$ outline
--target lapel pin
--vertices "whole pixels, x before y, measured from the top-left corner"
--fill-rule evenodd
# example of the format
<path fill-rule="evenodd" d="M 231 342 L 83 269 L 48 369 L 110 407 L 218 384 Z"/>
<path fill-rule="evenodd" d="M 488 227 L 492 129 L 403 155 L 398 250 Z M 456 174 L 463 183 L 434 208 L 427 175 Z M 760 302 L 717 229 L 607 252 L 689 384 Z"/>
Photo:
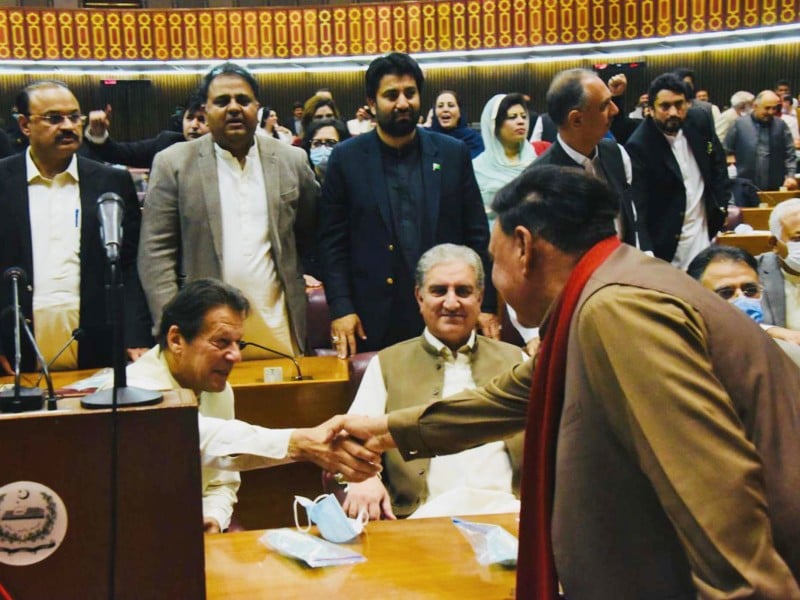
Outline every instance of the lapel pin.
<path fill-rule="evenodd" d="M 440 171 L 441 169 L 441 165 L 438 163 L 434 162 L 432 165 L 433 172 L 434 171 Z"/>

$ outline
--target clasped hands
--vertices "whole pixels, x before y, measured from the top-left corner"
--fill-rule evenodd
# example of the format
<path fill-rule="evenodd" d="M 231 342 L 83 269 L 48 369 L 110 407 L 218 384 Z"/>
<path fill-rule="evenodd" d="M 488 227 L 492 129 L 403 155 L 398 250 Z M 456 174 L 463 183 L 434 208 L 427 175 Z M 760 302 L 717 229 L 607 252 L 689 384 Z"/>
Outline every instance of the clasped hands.
<path fill-rule="evenodd" d="M 328 472 L 340 474 L 341 478 L 349 482 L 359 482 L 375 476 L 382 470 L 380 453 L 396 446 L 388 430 L 387 416 L 371 417 L 348 415 L 337 415 L 315 427 L 295 429 L 290 437 L 288 454 L 291 459 L 297 461 L 311 461 Z"/>

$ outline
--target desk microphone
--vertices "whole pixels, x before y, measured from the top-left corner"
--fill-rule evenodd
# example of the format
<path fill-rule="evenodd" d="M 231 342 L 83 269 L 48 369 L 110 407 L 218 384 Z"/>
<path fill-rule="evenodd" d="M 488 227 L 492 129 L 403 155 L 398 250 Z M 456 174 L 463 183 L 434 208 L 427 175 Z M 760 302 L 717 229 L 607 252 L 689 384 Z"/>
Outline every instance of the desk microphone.
<path fill-rule="evenodd" d="M 110 263 L 115 263 L 119 258 L 123 232 L 122 231 L 122 225 L 124 209 L 124 203 L 121 197 L 117 194 L 113 192 L 105 192 L 97 199 L 97 214 L 100 225 L 100 232 L 101 240 L 106 250 L 107 258 Z"/>
<path fill-rule="evenodd" d="M 301 369 L 299 363 L 294 356 L 281 352 L 272 348 L 267 347 L 254 342 L 246 341 L 243 340 L 239 342 L 239 346 L 242 350 L 248 346 L 252 346 L 291 360 L 295 367 L 297 374 L 293 379 L 294 381 L 311 380 L 313 376 L 302 376 Z"/>

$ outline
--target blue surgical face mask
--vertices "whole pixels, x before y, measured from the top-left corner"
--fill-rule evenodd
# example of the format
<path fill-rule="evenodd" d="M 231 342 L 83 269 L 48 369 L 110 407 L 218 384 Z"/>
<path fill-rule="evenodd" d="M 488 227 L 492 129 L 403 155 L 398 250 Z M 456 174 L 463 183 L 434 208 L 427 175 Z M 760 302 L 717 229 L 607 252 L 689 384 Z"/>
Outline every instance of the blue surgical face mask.
<path fill-rule="evenodd" d="M 366 509 L 362 509 L 356 519 L 348 518 L 335 496 L 331 494 L 324 494 L 314 500 L 301 496 L 295 496 L 294 505 L 295 524 L 298 529 L 305 531 L 309 529 L 311 523 L 316 524 L 323 538 L 333 543 L 345 543 L 357 537 L 363 530 L 365 524 L 368 520 Z M 305 508 L 309 519 L 309 526 L 304 529 L 300 526 L 297 510 L 298 503 Z"/>
<path fill-rule="evenodd" d="M 742 295 L 740 295 L 731 302 L 732 304 L 741 310 L 757 323 L 763 323 L 763 312 L 760 298 L 752 298 Z"/>
<path fill-rule="evenodd" d="M 323 170 L 326 167 L 333 148 L 322 145 L 316 148 L 310 148 L 310 158 L 313 165 Z"/>

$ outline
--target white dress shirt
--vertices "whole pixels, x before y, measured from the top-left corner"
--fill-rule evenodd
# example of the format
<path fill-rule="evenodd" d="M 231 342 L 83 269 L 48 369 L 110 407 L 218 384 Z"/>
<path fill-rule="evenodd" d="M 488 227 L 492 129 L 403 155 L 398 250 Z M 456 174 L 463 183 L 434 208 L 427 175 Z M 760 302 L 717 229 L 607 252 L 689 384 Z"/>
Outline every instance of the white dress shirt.
<path fill-rule="evenodd" d="M 244 325 L 245 339 L 252 341 L 291 355 L 297 354 L 290 328 L 283 287 L 278 277 L 268 233 L 270 225 L 264 177 L 256 142 L 250 148 L 244 166 L 228 151 L 215 144 L 215 148 L 221 204 L 223 249 L 222 272 L 224 281 L 240 289 L 251 303 L 251 311 Z M 248 347 L 245 351 L 245 358 L 262 358 L 272 355 L 256 348 Z"/>
<path fill-rule="evenodd" d="M 683 131 L 679 130 L 675 136 L 664 136 L 668 142 L 682 174 L 686 200 L 686 204 L 681 232 L 676 251 L 671 264 L 681 269 L 685 270 L 696 255 L 711 244 L 708 235 L 707 216 L 703 199 L 705 187 L 701 172 Z"/>
<path fill-rule="evenodd" d="M 44 177 L 34 163 L 29 148 L 26 152 L 26 167 L 33 262 L 33 316 L 36 338 L 45 360 L 49 362 L 70 338 L 72 331 L 78 327 L 80 310 L 80 273 L 81 207 L 77 157 L 73 157 L 66 170 L 51 179 Z M 77 369 L 78 343 L 74 341 L 52 366 L 53 370 Z"/>
<path fill-rule="evenodd" d="M 493 442 L 452 455 L 435 457 L 431 459 L 427 477 L 429 496 L 428 501 L 417 509 L 425 511 L 425 517 L 451 515 L 450 509 L 452 505 L 441 507 L 442 513 L 430 514 L 425 507 L 450 490 L 457 489 L 459 496 L 469 495 L 471 490 L 489 490 L 507 494 L 513 501 L 512 486 L 512 468 L 503 442 Z M 348 414 L 376 416 L 386 414 L 387 394 L 379 359 L 376 354 L 369 363 Z M 471 372 L 469 355 L 459 353 L 454 357 L 449 350 L 445 355 L 442 398 L 467 389 L 474 389 L 476 385 Z M 426 340 L 439 351 L 446 346 L 431 334 L 426 327 L 423 334 Z M 466 345 L 471 348 L 475 342 L 474 331 Z M 520 351 L 521 356 L 526 359 L 524 352 Z M 464 502 L 463 496 L 459 501 Z"/>

